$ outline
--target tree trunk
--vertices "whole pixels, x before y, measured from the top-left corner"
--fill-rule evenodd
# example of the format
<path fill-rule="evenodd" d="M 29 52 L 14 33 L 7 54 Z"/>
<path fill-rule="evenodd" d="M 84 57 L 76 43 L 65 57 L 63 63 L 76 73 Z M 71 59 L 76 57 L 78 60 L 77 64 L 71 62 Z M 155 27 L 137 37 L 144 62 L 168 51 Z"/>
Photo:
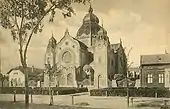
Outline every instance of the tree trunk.
<path fill-rule="evenodd" d="M 16 89 L 14 89 L 14 102 L 16 102 Z"/>
<path fill-rule="evenodd" d="M 28 79 L 28 74 L 26 64 L 25 66 L 24 64 L 23 69 L 25 76 L 25 109 L 29 109 L 29 92 Z"/>
<path fill-rule="evenodd" d="M 1 83 L 3 89 L 4 84 L 3 86 L 4 82 L 4 78 Z"/>
<path fill-rule="evenodd" d="M 51 88 L 51 77 L 49 75 L 49 89 L 50 101 L 49 106 L 52 106 L 53 104 L 53 96 Z"/>
<path fill-rule="evenodd" d="M 127 105 L 129 108 L 129 83 L 127 78 L 126 77 L 127 87 Z"/>

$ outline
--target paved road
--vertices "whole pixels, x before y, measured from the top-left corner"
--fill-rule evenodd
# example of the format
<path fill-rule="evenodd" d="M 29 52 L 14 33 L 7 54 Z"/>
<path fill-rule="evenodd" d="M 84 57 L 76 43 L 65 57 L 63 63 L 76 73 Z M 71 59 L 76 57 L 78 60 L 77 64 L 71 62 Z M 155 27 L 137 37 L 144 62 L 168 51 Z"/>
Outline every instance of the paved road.
<path fill-rule="evenodd" d="M 77 96 L 74 97 L 74 104 L 79 104 L 83 103 L 86 104 L 90 104 L 83 107 L 87 107 L 96 108 L 115 109 L 127 109 L 127 102 L 125 97 L 96 97 L 90 96 L 86 93 L 85 95 Z M 54 96 L 54 104 L 57 105 L 72 105 L 72 97 L 69 95 L 56 95 L 58 96 Z M 48 104 L 49 102 L 49 95 L 33 95 L 33 102 L 36 104 Z M 13 95 L 11 94 L 0 94 L 0 101 L 12 101 L 13 99 Z M 143 102 L 147 100 L 151 100 L 149 101 L 155 100 L 155 98 L 134 98 L 134 105 L 139 104 L 137 103 Z M 24 95 L 18 94 L 17 97 L 17 101 L 24 101 Z M 151 108 L 144 107 L 139 109 L 160 109 L 158 108 L 160 107 L 156 108 L 157 107 L 152 108 Z M 136 109 L 138 108 L 130 107 L 130 109 Z M 161 100 L 160 98 L 159 100 Z"/>

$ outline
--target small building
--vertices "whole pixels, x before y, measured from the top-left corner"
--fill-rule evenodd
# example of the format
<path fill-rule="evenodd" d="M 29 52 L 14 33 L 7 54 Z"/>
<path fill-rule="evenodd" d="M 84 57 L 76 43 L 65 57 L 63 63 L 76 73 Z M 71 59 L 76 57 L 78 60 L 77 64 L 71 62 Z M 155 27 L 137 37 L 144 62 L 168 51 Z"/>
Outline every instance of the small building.
<path fill-rule="evenodd" d="M 22 66 L 18 66 L 18 67 L 13 68 L 8 71 L 10 72 L 7 72 L 7 73 L 9 77 L 9 87 L 25 87 L 25 74 L 24 74 Z M 44 72 L 44 70 L 42 69 L 32 67 L 28 67 L 27 69 L 28 73 L 28 85 L 31 87 L 37 87 L 38 80 L 39 81 L 43 81 L 43 75 L 42 75 Z M 40 75 L 42 76 L 39 76 Z"/>
<path fill-rule="evenodd" d="M 170 54 L 155 54 L 153 55 L 142 55 L 140 58 L 140 68 L 141 72 L 140 79 L 142 88 L 143 87 L 163 87 L 170 86 L 166 83 L 170 80 L 170 78 L 167 78 L 167 74 L 168 75 L 170 70 L 167 69 L 170 69 Z"/>

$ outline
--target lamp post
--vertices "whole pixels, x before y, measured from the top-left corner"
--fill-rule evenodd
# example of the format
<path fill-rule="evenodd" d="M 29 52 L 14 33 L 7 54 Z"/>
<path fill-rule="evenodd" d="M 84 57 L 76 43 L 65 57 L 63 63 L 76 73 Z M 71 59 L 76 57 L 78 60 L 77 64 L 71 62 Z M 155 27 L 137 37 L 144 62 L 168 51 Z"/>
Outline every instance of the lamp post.
<path fill-rule="evenodd" d="M 99 83 L 100 85 L 99 81 L 100 83 L 99 77 L 100 79 L 101 75 L 98 75 L 98 90 L 99 88 Z"/>

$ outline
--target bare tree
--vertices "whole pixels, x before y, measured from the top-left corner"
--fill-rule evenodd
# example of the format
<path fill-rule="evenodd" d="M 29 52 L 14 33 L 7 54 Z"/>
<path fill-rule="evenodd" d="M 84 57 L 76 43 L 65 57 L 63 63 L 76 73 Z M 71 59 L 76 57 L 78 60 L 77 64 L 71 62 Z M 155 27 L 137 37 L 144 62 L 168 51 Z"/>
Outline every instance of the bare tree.
<path fill-rule="evenodd" d="M 11 34 L 13 38 L 13 40 L 18 42 L 19 46 L 20 61 L 24 71 L 25 77 L 25 103 L 26 109 L 28 109 L 29 103 L 28 84 L 28 73 L 26 67 L 27 69 L 27 53 L 29 45 L 33 36 L 39 32 L 42 32 L 43 26 L 44 26 L 43 21 L 43 20 L 46 16 L 50 14 L 50 18 L 49 21 L 52 22 L 53 22 L 55 15 L 57 9 L 64 11 L 62 13 L 64 16 L 64 18 L 69 17 L 74 13 L 74 11 L 71 5 L 73 3 L 81 3 L 85 4 L 85 3 L 90 0 L 1 0 L 0 3 L 0 23 L 2 27 L 11 31 Z"/>
<path fill-rule="evenodd" d="M 126 75 L 127 73 L 126 78 L 126 82 L 127 86 L 126 84 L 127 90 L 127 105 L 129 108 L 129 74 L 128 73 L 129 69 L 133 63 L 134 62 L 130 62 L 129 58 L 131 50 L 132 50 L 132 46 L 128 51 L 126 57 L 127 62 Z"/>

